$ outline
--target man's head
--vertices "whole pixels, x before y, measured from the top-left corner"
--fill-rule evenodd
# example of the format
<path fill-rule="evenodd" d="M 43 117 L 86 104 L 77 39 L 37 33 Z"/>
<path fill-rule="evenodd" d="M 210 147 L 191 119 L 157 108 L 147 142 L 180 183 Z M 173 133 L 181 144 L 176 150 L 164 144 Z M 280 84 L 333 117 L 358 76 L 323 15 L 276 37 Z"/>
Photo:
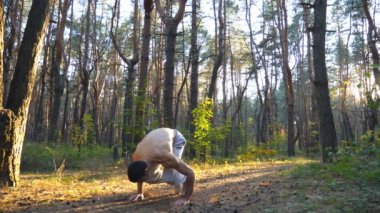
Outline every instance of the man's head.
<path fill-rule="evenodd" d="M 128 172 L 127 170 L 129 180 L 132 182 L 137 182 L 141 181 L 146 174 L 147 163 L 143 161 L 134 161 L 136 162 L 132 162 L 128 167 Z"/>

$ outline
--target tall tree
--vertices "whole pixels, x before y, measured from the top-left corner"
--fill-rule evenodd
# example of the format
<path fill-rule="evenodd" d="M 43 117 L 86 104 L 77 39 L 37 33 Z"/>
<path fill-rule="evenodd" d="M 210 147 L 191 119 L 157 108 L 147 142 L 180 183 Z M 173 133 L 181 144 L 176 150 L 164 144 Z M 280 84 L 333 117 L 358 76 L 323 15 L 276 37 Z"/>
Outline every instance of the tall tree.
<path fill-rule="evenodd" d="M 134 87 L 136 76 L 136 66 L 139 60 L 138 41 L 139 22 L 138 7 L 138 0 L 135 0 L 134 4 L 133 23 L 133 33 L 132 37 L 133 55 L 131 59 L 129 59 L 124 55 L 117 42 L 117 36 L 113 32 L 113 26 L 115 17 L 118 13 L 117 11 L 119 10 L 120 4 L 118 0 L 116 0 L 112 19 L 111 28 L 111 35 L 113 44 L 119 55 L 122 59 L 127 65 L 128 74 L 127 74 L 125 90 L 123 112 L 122 145 L 122 156 L 125 157 L 127 150 L 127 142 L 133 142 L 134 138 L 134 131 L 133 133 L 134 124 L 133 120 L 134 118 L 133 114 L 134 98 Z"/>
<path fill-rule="evenodd" d="M 85 17 L 84 42 L 84 50 L 83 61 L 81 65 L 80 74 L 80 79 L 82 87 L 82 96 L 80 108 L 79 119 L 79 124 L 82 129 L 84 128 L 84 116 L 86 112 L 87 106 L 87 99 L 89 91 L 89 87 L 90 75 L 91 70 L 89 65 L 90 63 L 90 39 L 91 17 L 93 5 L 93 1 L 92 0 L 88 0 L 87 4 L 87 8 Z"/>
<path fill-rule="evenodd" d="M 362 0 L 363 8 L 368 24 L 367 40 L 368 44 L 372 57 L 372 69 L 374 76 L 376 85 L 377 84 L 380 88 L 380 58 L 378 50 L 376 43 L 380 41 L 380 36 L 379 38 L 378 32 L 371 15 L 369 11 L 369 5 L 368 0 Z M 372 132 L 374 132 L 376 127 L 379 122 L 377 116 L 378 118 L 377 104 L 367 104 L 371 106 L 369 106 L 369 120 L 368 124 L 369 128 Z M 377 100 L 373 100 L 375 99 L 370 95 L 372 94 L 367 94 L 367 101 L 370 103 L 380 103 L 380 99 L 376 96 Z M 373 137 L 370 139 L 373 140 Z"/>
<path fill-rule="evenodd" d="M 291 70 L 289 64 L 288 29 L 287 15 L 287 11 L 285 3 L 285 0 L 277 0 L 277 6 L 278 14 L 277 25 L 279 32 L 281 48 L 282 58 L 282 70 L 285 87 L 285 96 L 287 107 L 287 151 L 289 157 L 295 156 L 294 137 L 294 94 Z"/>
<path fill-rule="evenodd" d="M 301 4 L 303 8 L 303 21 L 305 22 L 306 34 L 306 56 L 308 76 L 310 82 L 314 82 L 314 70 L 312 56 L 312 33 L 311 29 L 312 29 L 310 8 L 313 6 L 303 1 L 302 0 Z M 318 140 L 318 122 L 319 124 L 318 118 L 316 98 L 316 88 L 314 84 L 310 85 L 311 94 L 309 98 L 310 106 L 309 108 L 311 108 L 309 113 L 310 115 L 310 119 L 308 129 L 309 137 L 308 142 L 305 147 L 307 156 L 309 153 L 310 147 L 317 144 Z"/>
<path fill-rule="evenodd" d="M 52 108 L 50 112 L 49 118 L 50 122 L 49 126 L 48 141 L 53 141 L 57 140 L 58 133 L 60 132 L 57 127 L 58 127 L 58 122 L 60 113 L 61 103 L 61 98 L 63 94 L 64 88 L 64 80 L 62 74 L 62 68 L 63 56 L 64 48 L 63 39 L 68 11 L 71 4 L 71 0 L 59 0 L 59 9 L 60 19 L 58 20 L 58 24 L 56 33 L 52 56 L 52 70 L 51 74 L 54 80 L 53 85 L 53 94 L 54 92 Z"/>
<path fill-rule="evenodd" d="M 192 112 L 198 105 L 198 93 L 199 87 L 198 89 L 199 67 L 199 51 L 197 39 L 198 39 L 198 28 L 199 24 L 197 11 L 199 7 L 199 0 L 192 0 L 192 5 L 191 28 L 191 46 L 190 51 L 191 63 L 190 86 L 190 96 L 189 105 L 188 118 L 188 122 L 190 137 L 194 136 L 195 129 L 194 122 L 194 118 Z M 192 146 L 190 153 L 191 157 L 195 157 L 195 150 Z"/>
<path fill-rule="evenodd" d="M 3 98 L 3 104 L 5 104 L 9 93 L 10 85 L 13 75 L 15 69 L 10 69 L 14 64 L 16 52 L 19 47 L 20 41 L 21 30 L 22 22 L 24 1 L 11 0 L 9 1 L 3 1 L 7 6 L 6 17 L 5 21 L 7 22 L 6 28 L 9 28 L 3 33 L 9 32 L 4 37 L 4 45 L 3 68 L 3 72 L 4 90 L 2 98 Z"/>
<path fill-rule="evenodd" d="M 330 161 L 329 153 L 336 153 L 337 142 L 336 133 L 333 116 L 331 108 L 326 63 L 325 39 L 326 35 L 326 20 L 327 0 L 316 0 L 314 3 L 314 13 L 313 42 L 313 53 L 315 77 L 313 82 L 315 86 L 316 90 L 316 98 L 318 106 L 319 127 L 320 139 L 322 151 L 322 160 L 325 164 Z"/>
<path fill-rule="evenodd" d="M 174 76 L 175 52 L 177 33 L 178 26 L 180 22 L 183 18 L 185 11 L 186 0 L 179 0 L 179 8 L 175 16 L 173 18 L 169 12 L 165 12 L 161 4 L 160 0 L 156 0 L 156 7 L 160 15 L 162 21 L 165 25 L 166 42 L 165 51 L 166 60 L 164 66 L 165 83 L 164 88 L 164 122 L 164 126 L 174 128 L 174 113 L 173 109 L 174 97 Z M 166 6 L 171 6 L 170 4 Z"/>
<path fill-rule="evenodd" d="M 380 68 L 379 70 L 380 62 L 380 58 L 378 50 L 376 46 L 376 43 L 380 41 L 379 40 L 380 38 L 376 29 L 377 29 L 374 22 L 369 10 L 369 5 L 368 0 L 362 0 L 363 7 L 364 13 L 368 23 L 368 29 L 367 40 L 370 51 L 372 55 L 373 65 L 372 64 L 373 70 L 372 68 L 375 79 L 375 81 L 378 86 L 380 86 Z"/>
<path fill-rule="evenodd" d="M 136 105 L 136 123 L 135 128 L 136 132 L 134 141 L 135 143 L 139 142 L 146 133 L 144 128 L 146 120 L 146 114 L 147 90 L 149 71 L 149 58 L 150 54 L 149 52 L 150 48 L 151 30 L 151 13 L 153 9 L 153 0 L 144 0 L 144 22 L 142 36 L 141 58 L 140 61 L 140 73 L 138 83 L 138 87 Z"/>
<path fill-rule="evenodd" d="M 45 30 L 48 24 L 48 19 L 51 6 L 53 0 L 33 0 L 24 34 L 18 54 L 18 58 L 16 63 L 14 76 L 11 84 L 9 96 L 4 109 L 1 109 L 0 118 L 0 186 L 18 186 L 20 178 L 20 168 L 22 149 L 24 139 L 27 120 L 27 115 L 35 81 L 39 55 L 42 47 L 43 39 L 45 35 Z"/>
<path fill-rule="evenodd" d="M 68 54 L 67 55 L 67 59 L 63 61 L 65 61 L 65 67 L 63 71 L 63 78 L 65 89 L 66 87 L 65 91 L 64 106 L 62 119 L 61 136 L 63 138 L 63 142 L 67 142 L 68 140 L 68 132 L 71 121 L 69 119 L 69 105 L 71 100 L 70 99 L 70 81 L 68 77 L 68 70 L 70 66 L 71 60 L 72 45 L 73 31 L 73 25 L 71 25 L 68 40 L 68 45 L 67 50 Z M 74 1 L 71 1 L 71 9 L 70 20 L 74 20 Z"/>
<path fill-rule="evenodd" d="M 51 49 L 50 41 L 51 43 L 51 37 L 52 25 L 49 25 L 45 38 L 43 58 L 42 66 L 40 71 L 38 84 L 35 86 L 39 88 L 38 100 L 36 108 L 37 108 L 34 123 L 34 136 L 33 140 L 38 141 L 43 141 L 45 138 L 46 124 L 47 124 L 46 120 L 47 116 L 45 115 L 46 101 L 46 79 L 48 75 L 49 63 L 48 61 L 50 57 L 49 57 Z M 54 5 L 51 14 L 51 16 L 54 12 Z"/>

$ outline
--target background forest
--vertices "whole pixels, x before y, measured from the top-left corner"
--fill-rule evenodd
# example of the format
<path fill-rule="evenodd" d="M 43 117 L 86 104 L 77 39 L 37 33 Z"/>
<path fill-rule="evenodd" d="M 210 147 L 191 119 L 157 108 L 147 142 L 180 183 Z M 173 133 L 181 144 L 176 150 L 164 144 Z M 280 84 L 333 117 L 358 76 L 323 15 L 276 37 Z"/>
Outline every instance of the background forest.
<path fill-rule="evenodd" d="M 52 0 L 48 2 L 47 25 L 41 29 L 43 36 L 40 55 L 33 59 L 37 62 L 35 80 L 29 80 L 30 102 L 24 127 L 25 139 L 21 166 L 27 169 L 36 168 L 43 170 L 52 155 L 57 160 L 76 158 L 90 149 L 100 158 L 113 156 L 114 160 L 127 157 L 146 133 L 155 128 L 162 127 L 178 128 L 186 137 L 188 142 L 185 158 L 204 162 L 228 159 L 244 161 L 280 154 L 291 156 L 300 155 L 321 156 L 324 162 L 332 161 L 336 153 L 351 153 L 362 147 L 378 147 L 380 134 L 379 122 L 380 94 L 379 48 L 380 42 L 378 24 L 380 2 L 373 0 L 315 1 L 217 0 L 203 1 L 195 0 L 163 1 L 143 0 L 139 1 L 101 0 Z M 16 89 L 26 83 L 25 79 L 16 83 L 17 64 L 27 60 L 21 58 L 22 46 L 31 37 L 26 37 L 29 22 L 34 23 L 32 0 L 3 0 L 3 25 L 4 23 L 1 85 L 2 106 L 8 110 L 20 93 Z M 73 147 L 77 151 L 69 157 L 64 152 Z M 37 156 L 44 161 L 40 164 L 33 159 Z M 1 140 L 3 150 L 8 149 Z"/>

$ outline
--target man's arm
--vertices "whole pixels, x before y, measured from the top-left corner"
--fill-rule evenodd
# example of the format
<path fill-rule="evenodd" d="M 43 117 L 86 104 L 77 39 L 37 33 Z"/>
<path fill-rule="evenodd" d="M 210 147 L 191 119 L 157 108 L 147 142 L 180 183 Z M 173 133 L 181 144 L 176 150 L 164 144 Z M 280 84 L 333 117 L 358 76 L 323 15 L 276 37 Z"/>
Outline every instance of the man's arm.
<path fill-rule="evenodd" d="M 137 182 L 137 189 L 138 193 L 134 195 L 132 195 L 129 199 L 132 201 L 137 201 L 142 200 L 144 199 L 143 190 L 143 182 L 141 181 L 142 182 Z"/>
<path fill-rule="evenodd" d="M 192 169 L 185 163 L 181 160 L 179 158 L 178 167 L 174 167 L 176 170 L 186 176 L 186 180 L 183 187 L 184 187 L 184 197 L 185 199 L 190 200 L 191 196 L 192 196 L 194 187 L 195 179 L 195 175 Z"/>
<path fill-rule="evenodd" d="M 173 155 L 170 153 L 166 153 L 160 160 L 164 166 L 164 167 L 169 168 L 173 168 L 177 170 L 179 172 L 186 176 L 186 180 L 183 187 L 184 187 L 184 191 L 185 193 L 183 197 L 186 201 L 189 201 L 192 195 L 194 187 L 195 179 L 195 175 L 192 169 L 185 163 L 181 160 L 177 158 Z"/>
<path fill-rule="evenodd" d="M 143 182 L 142 181 L 137 183 L 137 188 L 138 194 L 143 194 Z"/>

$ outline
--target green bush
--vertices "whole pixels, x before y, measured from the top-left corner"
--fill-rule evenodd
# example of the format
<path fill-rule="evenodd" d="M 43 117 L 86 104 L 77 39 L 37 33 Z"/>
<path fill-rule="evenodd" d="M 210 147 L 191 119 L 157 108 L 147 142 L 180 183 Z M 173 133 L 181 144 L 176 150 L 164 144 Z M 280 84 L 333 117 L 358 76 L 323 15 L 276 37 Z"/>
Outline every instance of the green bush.
<path fill-rule="evenodd" d="M 60 144 L 48 146 L 44 144 L 31 142 L 24 143 L 21 164 L 21 171 L 42 172 L 47 172 L 56 171 L 60 166 L 63 161 L 65 161 L 65 169 L 95 169 L 103 165 L 107 165 L 112 163 L 112 149 L 105 148 L 98 145 L 91 145 L 83 146 L 80 153 L 75 148 L 68 144 Z"/>

